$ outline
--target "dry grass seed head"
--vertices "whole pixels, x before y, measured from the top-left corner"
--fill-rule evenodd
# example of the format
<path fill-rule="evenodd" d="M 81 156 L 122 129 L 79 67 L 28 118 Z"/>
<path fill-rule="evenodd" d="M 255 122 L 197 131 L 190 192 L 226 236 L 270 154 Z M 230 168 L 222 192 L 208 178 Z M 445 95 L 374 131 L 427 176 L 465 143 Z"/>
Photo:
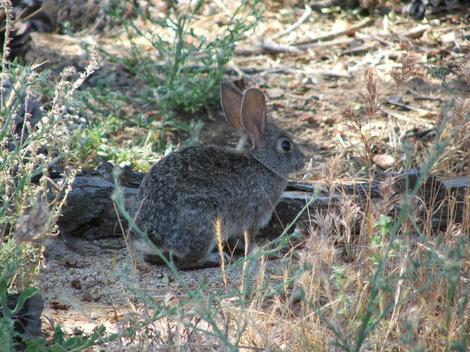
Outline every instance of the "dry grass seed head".
<path fill-rule="evenodd" d="M 329 277 L 331 269 L 337 262 L 338 252 L 330 238 L 321 236 L 315 229 L 311 229 L 311 234 L 306 241 L 304 250 L 299 254 L 301 263 L 308 263 L 312 269 L 304 273 L 299 281 L 300 282 L 309 285 L 303 285 L 307 293 L 317 295 L 321 293 L 320 287 L 327 283 L 322 281 Z M 306 289 L 310 287 L 312 289 Z"/>
<path fill-rule="evenodd" d="M 321 323 L 321 320 L 317 314 L 312 314 L 312 304 L 319 308 L 327 304 L 325 312 L 331 311 L 332 308 L 330 302 L 335 301 L 335 288 L 331 283 L 332 270 L 338 262 L 338 252 L 333 243 L 332 239 L 319 234 L 315 229 L 311 228 L 311 234 L 305 243 L 305 247 L 300 254 L 300 264 L 307 264 L 311 268 L 300 276 L 296 283 L 298 287 L 302 288 L 304 296 L 302 302 L 301 313 L 296 316 L 301 320 L 296 325 L 303 327 L 303 333 L 312 340 L 311 332 L 322 332 L 322 335 L 331 339 L 327 330 Z"/>
<path fill-rule="evenodd" d="M 422 60 L 418 56 L 410 54 L 406 54 L 401 60 L 401 67 L 396 67 L 392 69 L 391 75 L 397 87 L 398 87 L 403 83 L 413 77 L 418 76 L 422 76 L 424 75 L 422 71 L 420 61 Z"/>
<path fill-rule="evenodd" d="M 324 182 L 330 191 L 332 186 L 338 178 L 339 178 L 343 168 L 343 164 L 344 160 L 343 155 L 339 154 L 327 159 L 326 162 L 321 165 L 320 174 L 319 176 Z"/>
<path fill-rule="evenodd" d="M 399 202 L 399 195 L 397 195 L 395 184 L 396 180 L 395 177 L 388 177 L 380 184 L 380 193 L 382 197 L 381 201 L 377 202 L 375 208 L 378 213 L 388 215 L 396 206 Z"/>
<path fill-rule="evenodd" d="M 349 106 L 344 106 L 340 108 L 341 114 L 352 130 L 352 135 L 360 141 L 360 148 L 355 152 L 358 152 L 360 158 L 370 167 L 373 163 L 374 151 L 373 142 L 369 134 L 363 131 L 364 124 L 362 113 L 354 110 Z M 362 105 L 362 112 L 365 112 L 368 117 L 368 122 L 370 123 L 372 117 L 379 112 L 382 104 L 382 99 L 378 91 L 378 87 L 376 75 L 374 69 L 368 68 L 365 72 L 365 90 L 357 94 Z"/>
<path fill-rule="evenodd" d="M 457 64 L 460 72 L 463 78 L 467 85 L 468 86 L 470 87 L 470 63 L 469 61 L 470 57 L 467 57 L 465 61 L 465 63 L 459 63 Z"/>
<path fill-rule="evenodd" d="M 13 19 L 14 21 L 12 10 L 12 6 L 11 1 L 7 0 L 0 0 L 0 8 L 3 8 L 5 11 L 5 29 L 3 45 L 2 62 L 2 72 L 5 72 L 6 65 L 7 59 L 10 54 L 10 50 L 9 45 L 11 41 L 11 33 L 13 29 Z M 3 96 L 0 102 L 3 103 Z"/>
<path fill-rule="evenodd" d="M 369 117 L 373 116 L 380 110 L 381 104 L 381 98 L 378 92 L 377 85 L 377 80 L 375 72 L 373 69 L 370 68 L 365 71 L 365 78 L 366 90 L 360 93 L 359 97 L 362 102 L 365 111 Z"/>
<path fill-rule="evenodd" d="M 440 127 L 441 131 L 439 137 L 442 142 L 446 141 L 448 144 L 439 159 L 439 162 L 436 168 L 446 174 L 451 174 L 456 175 L 460 174 L 467 175 L 470 167 L 470 158 L 467 157 L 470 153 L 470 100 L 466 99 L 452 98 L 445 102 L 446 110 L 441 112 L 438 117 L 436 123 Z"/>
<path fill-rule="evenodd" d="M 470 100 L 466 99 L 456 99 L 450 114 L 451 114 L 451 124 L 455 127 L 456 131 L 456 139 L 455 143 L 461 146 L 465 151 L 470 152 Z"/>
<path fill-rule="evenodd" d="M 338 219 L 341 226 L 341 236 L 344 243 L 348 245 L 352 243 L 355 236 L 354 232 L 356 231 L 358 223 L 363 216 L 363 213 L 360 206 L 352 199 L 348 199 L 346 194 L 343 194 L 339 204 L 339 214 Z"/>
<path fill-rule="evenodd" d="M 49 221 L 50 212 L 48 206 L 41 198 L 37 198 L 29 208 L 25 210 L 21 216 L 18 220 L 16 224 L 15 233 L 15 239 L 18 244 L 22 242 L 30 242 L 39 240 L 44 233 L 47 228 L 47 225 Z"/>
<path fill-rule="evenodd" d="M 360 116 L 358 112 L 354 110 L 351 106 L 341 106 L 340 108 L 340 112 L 343 118 L 350 126 L 356 133 L 361 131 L 362 129 L 362 124 Z"/>

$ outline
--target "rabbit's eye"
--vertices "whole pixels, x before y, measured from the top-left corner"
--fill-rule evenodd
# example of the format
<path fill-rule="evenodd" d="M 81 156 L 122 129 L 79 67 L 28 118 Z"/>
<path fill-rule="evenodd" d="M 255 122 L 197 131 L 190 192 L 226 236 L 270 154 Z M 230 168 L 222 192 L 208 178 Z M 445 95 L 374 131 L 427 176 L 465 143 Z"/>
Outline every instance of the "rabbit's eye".
<path fill-rule="evenodd" d="M 292 146 L 291 142 L 287 139 L 282 139 L 279 144 L 280 148 L 285 152 L 290 152 L 292 150 Z"/>

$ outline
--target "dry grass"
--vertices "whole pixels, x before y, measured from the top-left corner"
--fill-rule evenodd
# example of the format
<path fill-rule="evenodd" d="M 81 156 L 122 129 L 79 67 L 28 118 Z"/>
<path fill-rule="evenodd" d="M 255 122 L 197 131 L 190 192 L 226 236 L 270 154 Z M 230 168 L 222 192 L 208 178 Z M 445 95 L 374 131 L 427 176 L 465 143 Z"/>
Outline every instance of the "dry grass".
<path fill-rule="evenodd" d="M 239 290 L 227 290 L 227 278 L 238 264 L 224 265 L 222 272 L 223 290 L 215 291 L 202 287 L 183 299 L 168 302 L 164 309 L 177 309 L 174 313 L 151 319 L 151 343 L 146 340 L 144 350 L 176 350 L 199 351 L 207 350 L 320 351 L 370 351 L 449 350 L 464 351 L 467 345 L 470 322 L 469 306 L 470 280 L 468 276 L 470 265 L 469 219 L 457 224 L 451 215 L 443 231 L 437 230 L 432 218 L 434 206 L 417 188 L 398 194 L 391 179 L 383 181 L 381 202 L 368 200 L 360 205 L 349 199 L 323 212 L 310 215 L 310 224 L 303 229 L 305 235 L 301 243 L 277 239 L 277 245 L 283 243 L 282 258 L 275 274 L 269 270 L 270 262 L 262 261 L 262 256 L 270 251 L 265 247 L 257 255 L 262 264 L 256 278 L 252 277 L 251 296 L 246 296 L 245 270 L 241 271 Z M 467 101 L 457 100 L 447 105 L 438 121 L 439 136 L 422 151 L 425 164 L 421 166 L 424 173 L 456 174 L 457 165 L 468 174 L 468 159 L 462 156 L 468 152 L 469 126 L 469 112 Z M 363 129 L 361 111 L 369 118 L 379 112 L 381 103 L 378 84 L 373 72 L 368 70 L 365 77 L 365 91 L 360 95 L 364 110 L 356 111 L 348 107 L 342 109 L 342 113 L 362 140 L 359 151 L 370 164 L 373 143 Z M 322 178 L 328 189 L 342 176 L 341 160 L 332 157 L 325 165 Z M 415 60 L 405 59 L 403 65 L 409 66 L 395 79 L 403 81 L 415 74 Z M 445 200 L 449 210 L 458 206 L 456 198 L 448 193 Z M 156 313 L 156 301 L 143 300 L 150 311 Z M 223 237 L 215 223 L 217 238 Z M 143 333 L 137 332 L 143 344 Z"/>
<path fill-rule="evenodd" d="M 351 132 L 356 136 L 360 143 L 354 151 L 359 155 L 363 163 L 367 165 L 369 169 L 373 166 L 374 150 L 374 142 L 369 135 L 366 129 L 366 127 L 370 126 L 371 121 L 378 113 L 382 104 L 382 99 L 379 93 L 378 83 L 374 70 L 369 68 L 365 72 L 364 81 L 365 89 L 358 94 L 358 98 L 362 105 L 358 111 L 349 106 L 345 106 L 341 108 L 341 115 L 351 128 Z"/>
<path fill-rule="evenodd" d="M 438 168 L 448 175 L 457 175 L 466 176 L 470 174 L 470 160 L 467 155 L 470 155 L 470 102 L 468 99 L 454 98 L 447 101 L 442 113 L 440 114 L 437 122 L 438 126 L 442 126 L 442 131 L 440 137 L 441 140 L 446 142 L 448 146 L 439 161 Z"/>
<path fill-rule="evenodd" d="M 459 63 L 458 65 L 460 72 L 461 73 L 463 77 L 465 82 L 466 82 L 467 86 L 470 86 L 470 65 L 468 61 L 468 59 L 465 60 L 468 62 L 464 63 Z"/>
<path fill-rule="evenodd" d="M 470 317 L 468 307 L 469 281 L 467 273 L 470 268 L 468 240 L 462 228 L 454 226 L 443 237 L 435 238 L 425 235 L 415 238 L 405 231 L 400 231 L 393 240 L 387 234 L 379 235 L 380 229 L 368 227 L 370 222 L 380 218 L 381 212 L 370 210 L 359 234 L 354 234 L 346 227 L 332 225 L 352 216 L 350 207 L 342 207 L 338 211 L 316 218 L 301 251 L 296 251 L 295 260 L 290 252 L 276 277 L 265 273 L 267 278 L 247 301 L 240 301 L 240 292 L 228 292 L 228 298 L 221 292 L 194 291 L 185 303 L 179 299 L 162 303 L 147 301 L 153 313 L 144 330 L 138 330 L 139 341 L 133 342 L 145 350 L 183 350 L 190 351 L 233 350 L 306 351 L 358 350 L 405 351 L 412 349 L 445 350 L 447 346 L 464 346 Z M 156 303 L 160 307 L 174 307 L 177 311 L 167 315 L 160 310 L 166 317 L 156 318 Z M 349 256 L 338 244 L 338 239 L 349 243 Z M 290 280 L 298 276 L 294 283 Z"/>
<path fill-rule="evenodd" d="M 135 330 L 136 325 L 130 324 L 125 327 L 135 332 L 137 339 L 130 344 L 148 351 L 162 350 L 207 351 L 241 350 L 286 351 L 366 351 L 453 350 L 464 351 L 470 322 L 468 302 L 470 286 L 470 243 L 468 239 L 468 221 L 461 224 L 449 222 L 445 232 L 436 232 L 431 220 L 422 215 L 430 212 L 419 192 L 412 190 L 398 197 L 391 182 L 385 181 L 382 201 L 359 204 L 347 200 L 323 213 L 311 214 L 310 223 L 305 229 L 306 235 L 300 244 L 286 245 L 289 241 L 277 240 L 276 244 L 284 243 L 280 265 L 275 272 L 269 270 L 270 262 L 262 262 L 257 278 L 252 277 L 251 296 L 245 296 L 244 269 L 239 272 L 241 276 L 239 289 L 229 290 L 225 284 L 219 291 L 202 286 L 178 298 L 169 294 L 167 302 L 158 302 L 148 298 L 143 299 L 147 318 L 144 330 Z M 225 282 L 237 266 L 232 263 L 222 270 L 221 277 Z M 325 179 L 333 178 L 336 170 L 326 168 Z M 449 197 L 449 207 L 455 206 L 455 199 Z M 123 338 L 118 349 L 130 342 Z M 328 164 L 333 167 L 338 164 L 334 159 Z M 265 247 L 260 253 L 266 254 L 269 250 Z"/>

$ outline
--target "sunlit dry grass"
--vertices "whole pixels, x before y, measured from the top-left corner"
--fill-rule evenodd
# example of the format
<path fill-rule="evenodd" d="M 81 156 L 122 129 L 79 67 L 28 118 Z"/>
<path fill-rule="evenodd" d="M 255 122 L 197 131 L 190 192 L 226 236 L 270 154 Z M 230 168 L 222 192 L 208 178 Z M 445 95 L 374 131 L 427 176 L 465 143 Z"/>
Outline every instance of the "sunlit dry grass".
<path fill-rule="evenodd" d="M 464 351 L 467 345 L 470 322 L 469 296 L 470 286 L 470 254 L 468 202 L 469 194 L 463 196 L 433 191 L 433 181 L 414 179 L 408 188 L 406 177 L 400 180 L 391 177 L 381 182 L 380 200 L 369 198 L 355 200 L 344 192 L 342 201 L 333 203 L 325 210 L 309 214 L 301 242 L 286 241 L 289 245 L 279 252 L 276 275 L 269 270 L 272 261 L 262 261 L 257 277 L 252 277 L 251 295 L 246 297 L 242 271 L 233 262 L 223 269 L 224 290 L 219 292 L 203 289 L 192 295 L 178 313 L 156 321 L 167 321 L 169 330 L 146 349 L 189 350 L 342 351 L 372 351 L 449 350 Z M 438 136 L 423 153 L 424 164 L 421 171 L 429 177 L 429 171 L 448 176 L 450 165 L 468 161 L 462 156 L 470 136 L 467 126 L 469 113 L 467 102 L 458 100 L 443 107 L 443 112 L 438 122 Z M 380 107 L 379 88 L 370 70 L 365 79 L 366 89 L 362 96 L 366 115 L 377 113 Z M 331 158 L 325 165 L 321 178 L 326 188 L 334 192 L 343 171 L 341 159 Z M 362 131 L 361 113 L 345 107 L 342 114 L 354 127 L 352 131 L 362 138 L 363 155 L 369 155 L 372 143 Z M 234 279 L 233 272 L 239 273 L 240 289 L 227 290 L 227 280 Z M 455 209 L 459 209 L 465 218 L 456 223 Z M 407 68 L 401 79 L 407 80 L 414 69 Z M 259 259 L 270 250 L 265 248 L 258 253 Z M 443 223 L 436 223 L 436 213 Z M 154 303 L 145 302 L 154 308 Z"/>

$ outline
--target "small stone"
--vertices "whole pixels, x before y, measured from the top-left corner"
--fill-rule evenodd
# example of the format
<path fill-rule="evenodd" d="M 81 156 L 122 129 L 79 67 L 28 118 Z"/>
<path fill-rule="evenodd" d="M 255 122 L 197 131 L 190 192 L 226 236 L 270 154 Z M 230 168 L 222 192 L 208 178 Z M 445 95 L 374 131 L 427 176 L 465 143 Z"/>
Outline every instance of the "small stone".
<path fill-rule="evenodd" d="M 92 298 L 90 292 L 88 290 L 84 290 L 82 296 L 82 301 L 87 302 L 91 302 L 92 300 Z"/>
<path fill-rule="evenodd" d="M 267 94 L 270 99 L 277 99 L 282 97 L 284 93 L 284 90 L 277 88 L 271 88 L 266 90 Z"/>
<path fill-rule="evenodd" d="M 50 304 L 51 308 L 57 310 L 68 310 L 69 308 L 69 306 L 68 305 L 58 301 L 51 301 Z"/>
<path fill-rule="evenodd" d="M 395 160 L 391 155 L 385 154 L 378 154 L 373 157 L 373 162 L 381 168 L 384 169 L 388 169 L 394 166 L 395 164 Z"/>
<path fill-rule="evenodd" d="M 76 289 L 81 289 L 81 281 L 79 279 L 75 279 L 71 281 L 71 286 Z"/>

